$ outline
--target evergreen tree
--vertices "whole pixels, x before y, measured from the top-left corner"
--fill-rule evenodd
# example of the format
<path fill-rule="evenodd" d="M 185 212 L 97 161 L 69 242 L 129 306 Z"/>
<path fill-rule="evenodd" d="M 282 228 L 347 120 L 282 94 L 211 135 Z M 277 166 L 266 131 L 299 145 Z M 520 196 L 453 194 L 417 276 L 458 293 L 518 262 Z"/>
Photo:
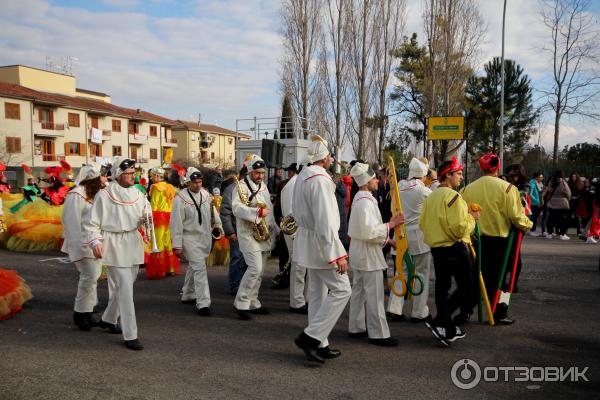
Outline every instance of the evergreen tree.
<path fill-rule="evenodd" d="M 289 96 L 285 95 L 283 100 L 281 116 L 280 124 L 279 137 L 281 139 L 286 139 L 295 137 L 294 115 Z"/>

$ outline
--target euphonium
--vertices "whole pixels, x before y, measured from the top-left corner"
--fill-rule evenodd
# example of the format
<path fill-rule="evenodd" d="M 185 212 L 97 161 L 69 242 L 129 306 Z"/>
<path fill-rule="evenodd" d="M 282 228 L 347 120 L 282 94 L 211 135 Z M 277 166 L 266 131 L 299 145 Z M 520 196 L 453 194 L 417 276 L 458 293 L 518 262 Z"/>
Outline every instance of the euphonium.
<path fill-rule="evenodd" d="M 261 218 L 258 224 L 253 224 L 253 237 L 256 241 L 260 242 L 268 240 L 270 237 L 270 231 L 265 218 Z M 234 182 L 236 183 L 239 196 L 242 203 L 247 206 L 250 207 L 249 201 L 246 194 L 241 187 L 240 183 L 237 177 L 234 176 Z M 263 202 L 257 200 L 255 206 L 263 209 L 267 207 Z"/>
<path fill-rule="evenodd" d="M 287 235 L 292 235 L 296 233 L 297 229 L 298 228 L 295 220 L 292 214 L 289 214 L 281 219 L 280 224 L 280 228 L 283 233 Z"/>

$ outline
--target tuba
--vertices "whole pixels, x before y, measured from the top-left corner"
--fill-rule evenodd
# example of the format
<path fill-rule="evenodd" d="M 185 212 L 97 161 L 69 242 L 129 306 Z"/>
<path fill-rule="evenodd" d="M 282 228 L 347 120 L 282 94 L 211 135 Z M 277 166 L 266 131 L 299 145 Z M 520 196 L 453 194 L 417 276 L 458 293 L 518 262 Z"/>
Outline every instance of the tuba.
<path fill-rule="evenodd" d="M 294 218 L 292 214 L 289 214 L 281 219 L 280 224 L 280 228 L 283 233 L 287 235 L 291 235 L 295 234 L 298 228 L 298 227 Z"/>
<path fill-rule="evenodd" d="M 257 224 L 253 224 L 253 237 L 256 241 L 260 242 L 267 241 L 270 237 L 270 231 L 265 218 L 261 218 Z M 249 201 L 246 194 L 243 190 L 237 177 L 234 175 L 234 182 L 236 183 L 239 196 L 241 202 L 246 206 L 250 207 Z M 260 201 L 257 201 L 255 206 L 259 208 L 266 208 L 266 204 Z"/>

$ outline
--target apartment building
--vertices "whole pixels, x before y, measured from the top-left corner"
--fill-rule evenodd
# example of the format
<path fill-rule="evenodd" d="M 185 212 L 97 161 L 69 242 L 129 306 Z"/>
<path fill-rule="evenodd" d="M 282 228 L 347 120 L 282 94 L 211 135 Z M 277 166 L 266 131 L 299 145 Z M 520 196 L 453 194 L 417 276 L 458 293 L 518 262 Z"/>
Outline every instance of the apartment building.
<path fill-rule="evenodd" d="M 236 140 L 244 141 L 250 139 L 250 136 L 245 134 L 226 129 L 215 125 L 205 124 L 200 124 L 188 121 L 177 120 L 172 127 L 172 135 L 177 141 L 177 146 L 174 150 L 174 160 L 180 160 L 188 163 L 197 164 L 208 167 L 213 167 L 220 165 L 226 168 L 235 166 Z"/>
<path fill-rule="evenodd" d="M 9 168 L 8 177 L 18 185 L 23 183 L 23 173 L 19 167 L 24 162 L 32 168 L 34 175 L 40 175 L 45 167 L 55 165 L 63 159 L 76 169 L 83 164 L 109 164 L 115 156 L 125 156 L 136 159 L 140 168 L 148 169 L 162 164 L 164 152 L 169 148 L 177 148 L 177 139 L 173 137 L 173 127 L 179 122 L 144 111 L 113 105 L 109 95 L 76 87 L 75 77 L 19 65 L 0 67 L 0 159 L 7 163 Z"/>

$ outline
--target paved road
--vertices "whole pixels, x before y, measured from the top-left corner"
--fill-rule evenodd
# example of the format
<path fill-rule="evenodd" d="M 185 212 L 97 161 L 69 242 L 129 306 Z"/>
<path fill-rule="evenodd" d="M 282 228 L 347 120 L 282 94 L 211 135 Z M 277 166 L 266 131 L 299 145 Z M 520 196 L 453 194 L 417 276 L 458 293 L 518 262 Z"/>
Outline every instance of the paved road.
<path fill-rule="evenodd" d="M 135 299 L 140 337 L 146 348 L 141 352 L 128 351 L 121 343 L 121 338 L 96 329 L 89 332 L 79 332 L 72 324 L 72 306 L 76 288 L 77 273 L 72 265 L 61 263 L 60 254 L 18 254 L 0 251 L 0 267 L 17 269 L 30 285 L 35 296 L 13 320 L 0 322 L 0 400 L 26 399 L 304 399 L 495 398 L 597 398 L 600 394 L 600 320 L 599 316 L 600 274 L 598 267 L 599 246 L 587 245 L 574 239 L 568 242 L 527 237 L 523 247 L 524 267 L 519 293 L 513 296 L 512 314 L 519 321 L 513 326 L 490 327 L 473 323 L 466 325 L 467 337 L 448 348 L 440 348 L 423 324 L 390 323 L 392 334 L 401 340 L 401 346 L 393 349 L 380 348 L 347 336 L 347 312 L 343 316 L 330 337 L 331 344 L 343 352 L 342 357 L 320 366 L 309 365 L 292 341 L 305 325 L 305 317 L 287 312 L 287 291 L 270 290 L 270 279 L 265 279 L 260 298 L 274 313 L 245 322 L 238 319 L 232 309 L 233 298 L 227 294 L 226 271 L 223 267 L 212 268 L 209 272 L 213 302 L 213 316 L 204 319 L 193 312 L 193 306 L 181 305 L 178 296 L 183 277 L 172 277 L 157 281 L 139 279 L 135 287 Z M 450 375 L 452 364 L 464 358 L 472 359 L 481 366 L 536 366 L 589 367 L 585 375 L 590 382 L 482 382 L 472 390 L 460 390 L 453 385 Z M 107 304 L 106 281 L 99 284 L 100 304 Z M 265 276 L 272 277 L 277 266 L 272 262 Z"/>

